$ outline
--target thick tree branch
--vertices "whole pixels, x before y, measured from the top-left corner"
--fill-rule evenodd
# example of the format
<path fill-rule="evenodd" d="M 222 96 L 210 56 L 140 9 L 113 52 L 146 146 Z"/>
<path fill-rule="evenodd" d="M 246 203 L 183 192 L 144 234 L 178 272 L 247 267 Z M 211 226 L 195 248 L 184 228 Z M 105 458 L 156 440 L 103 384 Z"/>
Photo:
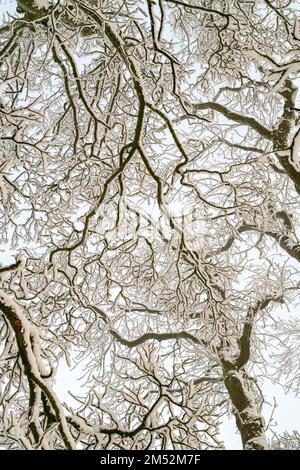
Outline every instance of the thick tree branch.
<path fill-rule="evenodd" d="M 266 139 L 271 141 L 273 138 L 273 132 L 261 124 L 255 119 L 249 116 L 244 115 L 240 112 L 233 111 L 229 109 L 225 106 L 218 103 L 212 102 L 206 102 L 204 103 L 193 104 L 196 111 L 205 110 L 213 110 L 220 113 L 229 120 L 236 122 L 249 127 L 254 130 L 260 135 Z"/>
<path fill-rule="evenodd" d="M 38 341 L 35 328 L 31 327 L 30 323 L 22 313 L 19 306 L 2 291 L 0 291 L 0 309 L 8 321 L 14 331 L 19 352 L 23 364 L 25 375 L 27 376 L 29 384 L 34 395 L 34 384 L 41 389 L 49 401 L 52 408 L 64 443 L 67 449 L 75 449 L 75 442 L 68 428 L 63 410 L 56 395 L 50 388 L 48 384 L 44 381 L 41 369 L 42 362 L 41 358 L 37 357 L 37 351 L 34 344 Z M 34 428 L 34 434 L 37 438 L 38 436 Z M 32 397 L 32 406 L 35 399 L 36 398 Z"/>

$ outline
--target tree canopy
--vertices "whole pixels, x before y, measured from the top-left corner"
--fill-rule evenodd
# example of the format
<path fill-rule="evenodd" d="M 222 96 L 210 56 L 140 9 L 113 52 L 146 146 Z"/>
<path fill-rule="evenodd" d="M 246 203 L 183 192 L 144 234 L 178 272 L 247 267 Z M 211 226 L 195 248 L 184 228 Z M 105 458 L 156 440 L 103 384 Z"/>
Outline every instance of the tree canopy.
<path fill-rule="evenodd" d="M 2 246 L 11 252 L 11 260 L 0 259 L 1 364 L 0 443 L 7 449 L 223 449 L 220 427 L 229 412 L 234 415 L 244 449 L 267 449 L 266 424 L 261 410 L 265 399 L 261 389 L 264 375 L 289 386 L 298 394 L 299 368 L 293 352 L 295 322 L 289 316 L 298 303 L 300 249 L 299 232 L 300 156 L 299 110 L 297 103 L 300 63 L 300 24 L 297 18 L 298 2 L 286 0 L 57 0 L 17 0 L 16 10 L 0 27 L 0 111 L 1 133 L 0 172 L 0 234 Z M 62 403 L 57 393 L 56 373 L 64 362 L 82 372 L 82 395 L 72 395 L 72 403 Z M 275 348 L 279 359 L 269 366 Z"/>

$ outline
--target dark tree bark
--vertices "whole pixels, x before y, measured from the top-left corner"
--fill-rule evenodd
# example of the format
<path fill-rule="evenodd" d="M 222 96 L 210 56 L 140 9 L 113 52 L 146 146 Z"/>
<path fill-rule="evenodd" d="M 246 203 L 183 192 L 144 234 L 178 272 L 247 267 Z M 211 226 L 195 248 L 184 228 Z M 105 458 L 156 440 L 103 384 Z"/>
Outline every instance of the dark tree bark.
<path fill-rule="evenodd" d="M 243 369 L 237 369 L 224 367 L 224 382 L 232 403 L 237 426 L 241 436 L 243 447 L 246 450 L 267 450 L 268 446 L 265 434 L 264 424 L 264 420 L 258 408 L 252 389 L 252 384 Z"/>

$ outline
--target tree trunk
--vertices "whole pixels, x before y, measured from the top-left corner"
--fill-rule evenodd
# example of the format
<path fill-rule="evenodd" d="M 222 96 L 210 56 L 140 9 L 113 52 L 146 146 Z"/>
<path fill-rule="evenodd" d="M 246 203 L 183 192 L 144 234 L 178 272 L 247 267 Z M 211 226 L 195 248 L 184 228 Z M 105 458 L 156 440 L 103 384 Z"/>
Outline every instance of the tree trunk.
<path fill-rule="evenodd" d="M 243 370 L 239 369 L 224 370 L 224 382 L 232 402 L 237 426 L 241 435 L 244 450 L 267 450 L 268 447 L 264 429 L 264 420 L 259 411 L 252 389 L 252 385 L 250 381 Z"/>

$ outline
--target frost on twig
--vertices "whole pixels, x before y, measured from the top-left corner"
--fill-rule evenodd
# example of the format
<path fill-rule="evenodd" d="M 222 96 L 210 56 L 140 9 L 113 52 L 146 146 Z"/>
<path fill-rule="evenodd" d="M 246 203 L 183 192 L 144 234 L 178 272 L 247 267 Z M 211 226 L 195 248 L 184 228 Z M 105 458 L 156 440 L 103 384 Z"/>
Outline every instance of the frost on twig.
<path fill-rule="evenodd" d="M 244 448 L 267 448 L 259 391 L 260 383 L 270 378 L 271 367 L 263 355 L 279 337 L 270 326 L 278 317 L 286 322 L 287 309 L 297 307 L 300 256 L 299 225 L 300 164 L 297 121 L 298 25 L 296 15 L 290 7 L 278 8 L 274 2 L 243 2 L 243 8 L 236 1 L 208 2 L 167 1 L 33 0 L 17 0 L 17 10 L 0 28 L 0 193 L 1 292 L 0 349 L 1 359 L 0 440 L 6 448 L 49 449 L 190 449 L 223 448 L 219 430 L 228 410 L 234 409 L 237 426 Z M 6 262 L 8 253 L 25 253 L 24 262 Z M 249 369 L 264 368 L 257 381 L 249 376 Z M 291 368 L 287 377 L 275 373 L 276 380 L 291 383 Z M 289 356 L 282 343 L 276 346 Z"/>
<path fill-rule="evenodd" d="M 291 151 L 290 162 L 297 172 L 300 172 L 300 130 L 298 130 L 295 135 L 293 139 L 291 147 Z"/>

